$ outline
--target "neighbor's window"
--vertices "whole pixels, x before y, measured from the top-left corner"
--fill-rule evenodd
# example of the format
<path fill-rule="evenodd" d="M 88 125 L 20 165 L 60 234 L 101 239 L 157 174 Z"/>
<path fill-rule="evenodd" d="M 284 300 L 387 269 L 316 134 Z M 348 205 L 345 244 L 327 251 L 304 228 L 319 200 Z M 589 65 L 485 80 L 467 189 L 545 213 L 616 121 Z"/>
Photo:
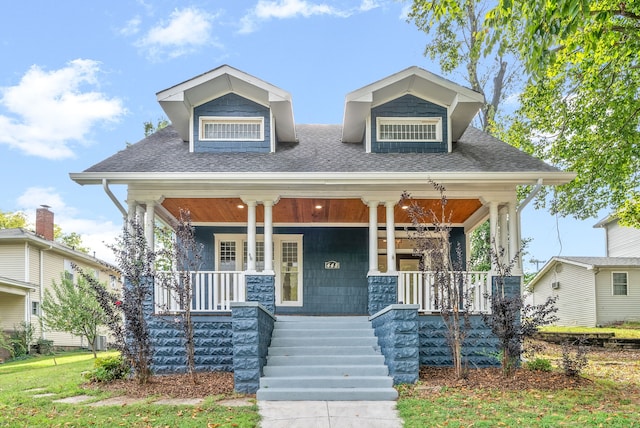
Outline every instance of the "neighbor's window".
<path fill-rule="evenodd" d="M 400 142 L 431 142 L 442 141 L 442 118 L 395 118 L 381 117 L 377 119 L 377 141 Z"/>
<path fill-rule="evenodd" d="M 200 140 L 211 141 L 260 141 L 264 140 L 264 117 L 200 117 Z"/>
<path fill-rule="evenodd" d="M 612 279 L 613 295 L 628 295 L 628 277 L 626 272 L 612 272 Z"/>
<path fill-rule="evenodd" d="M 70 260 L 64 259 L 64 274 L 65 278 L 72 282 L 74 282 L 74 271 L 72 263 Z"/>
<path fill-rule="evenodd" d="M 31 310 L 31 314 L 35 316 L 40 316 L 40 306 L 39 302 L 33 301 L 32 304 Z"/>

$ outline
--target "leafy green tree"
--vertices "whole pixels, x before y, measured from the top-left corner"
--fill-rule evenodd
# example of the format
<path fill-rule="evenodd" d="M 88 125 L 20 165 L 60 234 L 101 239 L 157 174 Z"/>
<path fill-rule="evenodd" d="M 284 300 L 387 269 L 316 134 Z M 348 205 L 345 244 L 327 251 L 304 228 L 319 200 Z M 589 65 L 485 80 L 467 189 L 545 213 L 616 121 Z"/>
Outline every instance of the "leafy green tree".
<path fill-rule="evenodd" d="M 480 112 L 480 125 L 483 130 L 491 132 L 494 123 L 500 112 L 500 104 L 519 80 L 522 69 L 515 53 L 508 45 L 500 49 L 494 48 L 492 35 L 494 31 L 484 25 L 487 9 L 486 2 L 482 0 L 414 0 L 407 19 L 414 22 L 417 27 L 431 37 L 425 48 L 424 54 L 433 60 L 437 59 L 443 72 L 449 74 L 459 72 L 472 88 L 484 95 L 486 101 Z"/>
<path fill-rule="evenodd" d="M 159 118 L 156 123 L 155 126 L 152 121 L 147 121 L 143 123 L 144 129 L 144 136 L 146 137 L 156 132 L 157 131 L 166 127 L 170 124 L 168 120 L 164 118 Z"/>
<path fill-rule="evenodd" d="M 86 338 L 90 346 L 95 358 L 96 358 L 95 340 L 98 335 L 98 328 L 106 323 L 105 315 L 94 293 L 82 275 L 78 277 L 77 285 L 70 278 L 62 273 L 59 284 L 53 281 L 52 288 L 45 290 L 45 298 L 42 304 L 43 318 L 47 326 L 52 329 L 67 332 L 74 335 Z"/>
<path fill-rule="evenodd" d="M 640 2 L 612 0 L 559 0 L 551 2 L 540 0 L 499 0 L 497 6 L 489 12 L 485 25 L 493 32 L 492 42 L 503 48 L 515 46 L 531 78 L 521 96 L 521 106 L 508 130 L 502 135 L 505 140 L 561 168 L 578 172 L 578 177 L 570 183 L 541 193 L 536 205 L 549 208 L 551 212 L 583 219 L 594 216 L 602 209 L 616 209 L 623 221 L 635 210 L 624 209 L 640 189 L 640 101 L 640 65 L 637 60 L 640 49 Z M 516 29 L 522 33 L 518 40 L 510 36 Z M 547 192 L 555 192 L 552 198 Z"/>
<path fill-rule="evenodd" d="M 26 218 L 24 214 L 20 212 L 5 212 L 0 210 L 0 229 L 23 228 L 27 227 L 27 222 Z"/>

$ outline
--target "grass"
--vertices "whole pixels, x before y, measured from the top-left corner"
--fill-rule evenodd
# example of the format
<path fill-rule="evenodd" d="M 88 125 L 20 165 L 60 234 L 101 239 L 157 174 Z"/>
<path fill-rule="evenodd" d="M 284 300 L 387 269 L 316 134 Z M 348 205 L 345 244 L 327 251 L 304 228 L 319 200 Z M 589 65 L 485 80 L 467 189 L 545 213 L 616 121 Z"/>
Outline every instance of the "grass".
<path fill-rule="evenodd" d="M 80 374 L 93 367 L 92 353 L 74 352 L 54 357 L 42 356 L 32 359 L 0 364 L 0 427 L 30 426 L 47 427 L 125 426 L 130 427 L 165 426 L 196 427 L 208 426 L 223 427 L 255 427 L 258 421 L 257 406 L 239 407 L 228 407 L 217 405 L 212 397 L 197 406 L 178 406 L 156 405 L 147 400 L 139 404 L 130 404 L 123 406 L 90 407 L 82 404 L 72 404 L 54 403 L 56 399 L 84 394 L 93 396 L 95 401 L 109 397 L 111 393 L 94 390 L 84 390 L 81 386 L 84 381 Z M 35 394 L 53 393 L 53 396 L 34 398 Z M 36 392 L 26 392 L 36 388 L 44 388 Z M 99 357 L 110 355 L 108 353 L 100 353 Z"/>
<path fill-rule="evenodd" d="M 640 339 L 640 322 L 629 322 L 619 325 L 614 325 L 606 327 L 597 327 L 593 328 L 587 327 L 571 327 L 547 326 L 540 328 L 540 331 L 546 332 L 563 333 L 614 333 L 616 338 L 623 338 Z"/>
<path fill-rule="evenodd" d="M 405 422 L 405 427 L 444 426 L 451 427 L 495 427 L 499 426 L 548 427 L 564 426 L 569 427 L 597 426 L 618 427 L 640 426 L 640 415 L 637 411 L 638 404 L 637 389 L 634 396 L 629 394 L 623 386 L 601 381 L 590 386 L 574 390 L 546 391 L 527 390 L 521 391 L 477 390 L 446 391 L 421 397 L 418 388 L 411 386 L 402 389 L 398 407 L 401 416 Z"/>

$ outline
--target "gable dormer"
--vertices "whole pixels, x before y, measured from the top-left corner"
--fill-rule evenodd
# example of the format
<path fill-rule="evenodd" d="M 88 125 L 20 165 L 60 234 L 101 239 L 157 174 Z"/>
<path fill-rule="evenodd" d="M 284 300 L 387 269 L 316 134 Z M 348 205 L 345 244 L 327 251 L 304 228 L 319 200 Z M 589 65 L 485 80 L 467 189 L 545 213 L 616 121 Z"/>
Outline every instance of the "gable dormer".
<path fill-rule="evenodd" d="M 165 90 L 156 94 L 158 101 L 182 139 L 189 142 L 190 152 L 274 152 L 277 142 L 292 142 L 296 141 L 291 97 L 289 93 L 270 84 L 227 65 L 225 65 Z"/>
<path fill-rule="evenodd" d="M 451 152 L 452 142 L 457 141 L 464 132 L 484 102 L 484 97 L 479 93 L 444 79 L 418 67 L 411 67 L 400 72 L 350 93 L 346 97 L 342 140 L 346 143 L 365 143 L 367 152 L 382 153 L 414 152 L 418 153 L 433 152 Z"/>

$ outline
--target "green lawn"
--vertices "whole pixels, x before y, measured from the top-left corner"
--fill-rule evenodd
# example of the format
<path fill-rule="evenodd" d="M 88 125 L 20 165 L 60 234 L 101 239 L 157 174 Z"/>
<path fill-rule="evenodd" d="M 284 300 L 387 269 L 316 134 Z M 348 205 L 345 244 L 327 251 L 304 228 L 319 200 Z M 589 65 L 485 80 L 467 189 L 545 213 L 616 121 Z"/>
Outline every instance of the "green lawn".
<path fill-rule="evenodd" d="M 53 400 L 82 394 L 94 396 L 96 401 L 109 397 L 110 393 L 97 391 L 92 389 L 82 389 L 81 385 L 84 381 L 81 376 L 81 372 L 92 369 L 94 360 L 91 353 L 74 352 L 56 356 L 56 366 L 52 357 L 40 357 L 23 361 L 0 364 L 0 427 L 32 426 L 42 427 L 65 426 L 63 427 L 112 426 L 143 427 L 153 426 L 208 427 L 255 427 L 259 419 L 256 406 L 234 408 L 217 405 L 212 399 L 207 399 L 201 406 L 170 406 L 145 403 L 120 406 L 91 407 L 80 404 L 53 403 Z M 34 398 L 35 394 L 54 393 L 54 396 Z M 33 392 L 26 391 L 42 387 L 43 391 Z M 98 357 L 109 355 L 102 352 Z"/>
<path fill-rule="evenodd" d="M 604 382 L 597 382 L 592 385 L 575 390 L 547 391 L 528 390 L 524 391 L 472 390 L 464 388 L 429 394 L 425 397 L 421 397 L 414 386 L 403 389 L 398 405 L 399 412 L 405 423 L 404 427 L 497 427 L 501 426 L 510 427 L 636 427 L 640 426 L 640 415 L 637 410 L 639 404 L 638 389 L 633 394 L 620 385 Z"/>
<path fill-rule="evenodd" d="M 616 338 L 627 338 L 640 339 L 640 323 L 637 322 L 621 324 L 620 326 L 601 327 L 592 328 L 586 327 L 571 327 L 547 326 L 540 328 L 540 331 L 547 332 L 572 333 L 614 333 Z"/>

